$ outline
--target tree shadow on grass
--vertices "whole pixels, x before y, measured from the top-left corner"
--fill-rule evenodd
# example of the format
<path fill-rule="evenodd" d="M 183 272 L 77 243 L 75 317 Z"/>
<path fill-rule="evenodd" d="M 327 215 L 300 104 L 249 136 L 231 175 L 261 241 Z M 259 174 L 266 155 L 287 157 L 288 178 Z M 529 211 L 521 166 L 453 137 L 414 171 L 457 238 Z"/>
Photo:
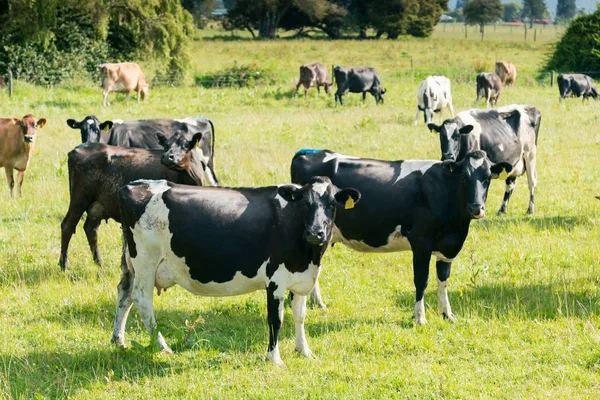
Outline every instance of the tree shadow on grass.
<path fill-rule="evenodd" d="M 553 230 L 563 230 L 570 231 L 579 226 L 592 227 L 598 226 L 590 216 L 560 216 L 532 217 L 525 215 L 513 216 L 509 217 L 505 216 L 491 219 L 485 219 L 478 221 L 478 225 L 488 229 L 496 227 L 503 227 L 501 228 L 523 225 L 529 225 L 538 231 Z"/>

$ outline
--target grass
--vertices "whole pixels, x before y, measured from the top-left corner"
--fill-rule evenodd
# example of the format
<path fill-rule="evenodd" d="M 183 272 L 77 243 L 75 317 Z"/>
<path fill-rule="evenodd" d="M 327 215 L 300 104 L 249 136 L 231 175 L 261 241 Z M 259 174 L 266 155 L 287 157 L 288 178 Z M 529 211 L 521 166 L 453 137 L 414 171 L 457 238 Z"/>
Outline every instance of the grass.
<path fill-rule="evenodd" d="M 0 186 L 0 398 L 385 398 L 597 398 L 600 393 L 600 293 L 599 248 L 600 202 L 593 197 L 599 193 L 600 105 L 572 99 L 559 106 L 557 88 L 536 82 L 537 71 L 555 35 L 547 28 L 535 43 L 522 44 L 522 30 L 494 35 L 491 27 L 483 44 L 475 34 L 438 29 L 433 38 L 391 41 L 317 40 L 244 41 L 204 40 L 194 41 L 194 74 L 211 73 L 231 66 L 234 61 L 272 66 L 279 73 L 277 84 L 244 89 L 158 88 L 151 90 L 149 101 L 141 105 L 111 96 L 112 107 L 101 107 L 101 92 L 93 83 L 74 83 L 54 88 L 32 87 L 18 81 L 13 99 L 0 91 L 3 116 L 19 116 L 31 112 L 50 121 L 39 133 L 36 153 L 26 174 L 22 199 L 10 201 L 4 182 Z M 414 299 L 410 253 L 359 254 L 340 245 L 326 252 L 321 286 L 329 311 L 309 310 L 306 325 L 309 344 L 319 359 L 312 361 L 295 356 L 292 311 L 287 307 L 280 346 L 286 369 L 276 369 L 264 362 L 268 338 L 264 292 L 229 298 L 197 298 L 177 287 L 154 299 L 158 323 L 176 353 L 170 357 L 147 350 L 150 340 L 134 310 L 126 330 L 128 350 L 114 348 L 109 342 L 112 333 L 120 247 L 119 227 L 113 221 L 100 227 L 100 246 L 106 265 L 102 270 L 93 264 L 81 224 L 70 246 L 70 271 L 59 271 L 60 223 L 68 206 L 67 152 L 78 144 L 79 133 L 66 127 L 65 119 L 96 115 L 101 119 L 210 116 L 216 125 L 216 171 L 223 185 L 252 186 L 288 182 L 290 158 L 299 147 L 328 148 L 348 154 L 386 159 L 439 159 L 439 141 L 421 124 L 413 126 L 416 90 L 423 75 L 443 73 L 451 77 L 456 112 L 473 107 L 475 68 L 491 69 L 496 58 L 512 60 L 519 70 L 517 85 L 501 95 L 500 104 L 529 103 L 543 112 L 538 154 L 539 182 L 534 217 L 524 215 L 529 197 L 525 177 L 519 179 L 506 217 L 492 215 L 472 223 L 470 236 L 454 264 L 448 293 L 458 322 L 452 325 L 438 316 L 434 272 L 426 296 L 428 326 L 416 327 L 411 317 Z M 372 96 L 363 105 L 359 95 L 348 95 L 345 107 L 333 108 L 333 98 L 311 91 L 307 99 L 291 97 L 299 64 L 315 60 L 331 64 L 367 64 L 377 68 L 388 91 L 385 106 L 375 106 Z M 500 182 L 493 182 L 487 204 L 491 212 L 499 207 L 504 189 Z"/>

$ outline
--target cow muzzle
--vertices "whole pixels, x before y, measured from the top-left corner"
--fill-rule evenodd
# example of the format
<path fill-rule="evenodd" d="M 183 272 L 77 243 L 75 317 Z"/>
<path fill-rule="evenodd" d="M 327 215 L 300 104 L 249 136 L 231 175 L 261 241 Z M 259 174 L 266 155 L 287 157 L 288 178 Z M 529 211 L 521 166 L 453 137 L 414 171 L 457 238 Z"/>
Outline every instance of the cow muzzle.
<path fill-rule="evenodd" d="M 485 207 L 483 206 L 469 206 L 471 217 L 473 219 L 481 219 L 485 217 Z"/>
<path fill-rule="evenodd" d="M 442 155 L 442 160 L 440 161 L 455 161 L 455 157 L 454 154 L 448 153 L 446 153 Z"/>
<path fill-rule="evenodd" d="M 306 240 L 309 244 L 319 246 L 323 246 L 325 243 L 326 236 L 324 230 L 319 230 L 321 231 L 313 232 L 307 232 L 306 239 Z"/>
<path fill-rule="evenodd" d="M 24 142 L 27 143 L 33 143 L 34 141 L 34 136 L 24 136 Z"/>

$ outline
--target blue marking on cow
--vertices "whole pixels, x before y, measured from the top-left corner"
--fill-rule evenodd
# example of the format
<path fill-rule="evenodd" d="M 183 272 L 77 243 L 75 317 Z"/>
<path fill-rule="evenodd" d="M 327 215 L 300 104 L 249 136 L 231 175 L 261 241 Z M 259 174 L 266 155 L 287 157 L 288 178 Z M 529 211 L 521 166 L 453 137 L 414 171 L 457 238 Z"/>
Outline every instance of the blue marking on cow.
<path fill-rule="evenodd" d="M 304 148 L 306 149 L 301 149 L 296 152 L 295 155 L 295 156 L 299 156 L 301 155 L 319 153 L 323 151 L 323 150 L 312 149 Z"/>
<path fill-rule="evenodd" d="M 195 119 L 195 120 L 200 121 L 207 121 L 211 120 L 207 117 L 201 116 L 196 118 Z"/>

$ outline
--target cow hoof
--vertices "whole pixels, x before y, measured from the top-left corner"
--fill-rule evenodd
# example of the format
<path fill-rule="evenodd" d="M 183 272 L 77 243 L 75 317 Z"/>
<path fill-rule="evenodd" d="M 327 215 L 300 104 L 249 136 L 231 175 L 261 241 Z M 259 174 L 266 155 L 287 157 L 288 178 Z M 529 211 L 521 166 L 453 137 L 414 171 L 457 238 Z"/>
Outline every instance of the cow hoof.
<path fill-rule="evenodd" d="M 532 208 L 528 208 L 527 213 L 527 215 L 533 215 L 533 210 Z"/>
<path fill-rule="evenodd" d="M 169 348 L 164 348 L 166 349 L 162 349 L 161 352 L 163 354 L 169 355 L 173 355 L 175 353 Z"/>
<path fill-rule="evenodd" d="M 283 368 L 286 366 L 285 365 L 279 356 L 275 357 L 270 353 L 268 353 L 265 359 L 265 360 L 269 362 L 275 366 L 279 368 Z"/>
<path fill-rule="evenodd" d="M 316 359 L 316 357 L 312 351 L 307 347 L 303 348 L 305 349 L 300 349 L 296 348 L 296 352 L 300 355 L 307 358 L 312 359 Z"/>
<path fill-rule="evenodd" d="M 328 307 L 322 302 L 313 303 L 315 302 L 312 303 L 313 308 L 319 308 L 323 310 L 328 310 Z"/>
<path fill-rule="evenodd" d="M 498 216 L 502 216 L 506 215 L 506 211 L 501 209 L 502 210 L 499 210 L 497 214 Z"/>
<path fill-rule="evenodd" d="M 111 343 L 117 346 L 117 347 L 124 348 L 122 349 L 126 348 L 125 341 L 124 343 L 124 339 L 114 336 L 111 339 Z"/>
<path fill-rule="evenodd" d="M 453 323 L 457 322 L 457 320 L 455 316 L 451 313 L 448 313 L 450 314 L 444 312 L 443 314 L 442 312 L 443 317 Z"/>
<path fill-rule="evenodd" d="M 427 321 L 425 317 L 423 316 L 416 316 L 416 315 L 412 317 L 415 319 L 417 325 L 421 326 L 426 325 L 427 325 Z"/>

